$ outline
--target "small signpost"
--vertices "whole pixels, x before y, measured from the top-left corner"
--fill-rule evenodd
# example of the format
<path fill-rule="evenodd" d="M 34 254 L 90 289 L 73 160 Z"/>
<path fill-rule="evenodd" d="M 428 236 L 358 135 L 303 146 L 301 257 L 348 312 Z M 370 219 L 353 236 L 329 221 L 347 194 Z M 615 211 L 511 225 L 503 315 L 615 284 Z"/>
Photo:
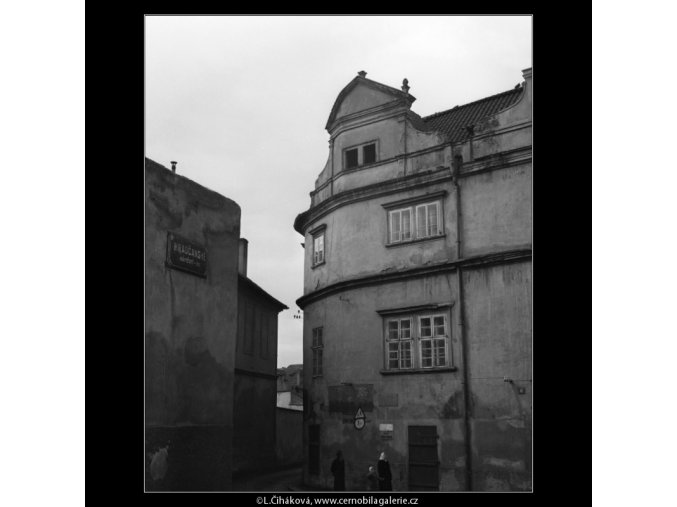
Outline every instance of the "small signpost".
<path fill-rule="evenodd" d="M 357 430 L 361 430 L 364 428 L 365 424 L 365 419 L 366 417 L 360 406 L 358 409 L 354 417 L 354 426 Z"/>

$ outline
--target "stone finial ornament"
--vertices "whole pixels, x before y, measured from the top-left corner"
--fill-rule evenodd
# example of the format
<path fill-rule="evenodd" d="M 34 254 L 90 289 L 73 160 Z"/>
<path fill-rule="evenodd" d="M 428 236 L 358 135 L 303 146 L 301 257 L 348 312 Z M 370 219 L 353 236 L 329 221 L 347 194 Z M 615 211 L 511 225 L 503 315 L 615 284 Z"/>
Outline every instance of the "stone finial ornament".
<path fill-rule="evenodd" d="M 408 79 L 404 78 L 401 89 L 406 93 L 408 93 L 410 88 L 408 85 Z"/>
<path fill-rule="evenodd" d="M 363 78 L 365 77 L 367 73 L 367 72 L 363 70 L 358 72 L 358 75 Z"/>

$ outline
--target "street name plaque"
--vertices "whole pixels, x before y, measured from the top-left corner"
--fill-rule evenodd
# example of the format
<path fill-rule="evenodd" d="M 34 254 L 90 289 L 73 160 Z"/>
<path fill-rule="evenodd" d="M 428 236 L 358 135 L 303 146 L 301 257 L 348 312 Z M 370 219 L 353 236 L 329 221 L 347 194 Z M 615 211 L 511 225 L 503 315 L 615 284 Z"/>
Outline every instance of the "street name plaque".
<path fill-rule="evenodd" d="M 206 267 L 207 263 L 206 252 L 206 248 L 196 243 L 186 239 L 171 232 L 168 232 L 167 241 L 167 246 L 166 265 L 168 267 L 190 273 L 200 277 L 206 278 Z"/>

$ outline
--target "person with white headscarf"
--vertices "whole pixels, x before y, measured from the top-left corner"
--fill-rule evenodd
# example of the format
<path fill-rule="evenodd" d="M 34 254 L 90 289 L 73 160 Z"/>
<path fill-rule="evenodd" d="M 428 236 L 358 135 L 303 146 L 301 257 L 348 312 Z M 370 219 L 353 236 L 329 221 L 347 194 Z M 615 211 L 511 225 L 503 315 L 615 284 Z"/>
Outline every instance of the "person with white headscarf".
<path fill-rule="evenodd" d="M 379 481 L 379 490 L 384 491 L 392 491 L 392 476 L 390 466 L 386 456 L 386 452 L 381 452 L 377 466 L 377 469 Z"/>

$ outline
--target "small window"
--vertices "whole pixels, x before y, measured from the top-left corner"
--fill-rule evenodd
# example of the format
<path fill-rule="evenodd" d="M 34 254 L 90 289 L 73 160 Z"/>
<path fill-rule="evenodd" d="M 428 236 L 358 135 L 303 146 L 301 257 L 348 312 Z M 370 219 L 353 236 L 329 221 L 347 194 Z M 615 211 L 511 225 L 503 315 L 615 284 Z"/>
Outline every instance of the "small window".
<path fill-rule="evenodd" d="M 314 377 L 318 376 L 322 376 L 323 372 L 323 327 L 319 327 L 312 330 L 312 343 L 311 347 L 312 351 L 312 374 Z"/>
<path fill-rule="evenodd" d="M 345 165 L 346 170 L 347 169 L 359 166 L 358 165 L 358 149 L 356 148 L 345 151 L 345 156 L 346 158 Z"/>
<path fill-rule="evenodd" d="M 376 162 L 376 144 L 372 143 L 364 146 L 363 149 L 363 164 L 368 164 Z"/>
<path fill-rule="evenodd" d="M 344 169 L 352 169 L 377 162 L 378 147 L 378 141 L 371 141 L 371 142 L 349 148 L 344 150 L 344 163 L 343 165 Z"/>
<path fill-rule="evenodd" d="M 325 235 L 324 230 L 313 237 L 313 260 L 312 264 L 315 266 L 324 262 L 325 258 L 324 239 Z"/>

